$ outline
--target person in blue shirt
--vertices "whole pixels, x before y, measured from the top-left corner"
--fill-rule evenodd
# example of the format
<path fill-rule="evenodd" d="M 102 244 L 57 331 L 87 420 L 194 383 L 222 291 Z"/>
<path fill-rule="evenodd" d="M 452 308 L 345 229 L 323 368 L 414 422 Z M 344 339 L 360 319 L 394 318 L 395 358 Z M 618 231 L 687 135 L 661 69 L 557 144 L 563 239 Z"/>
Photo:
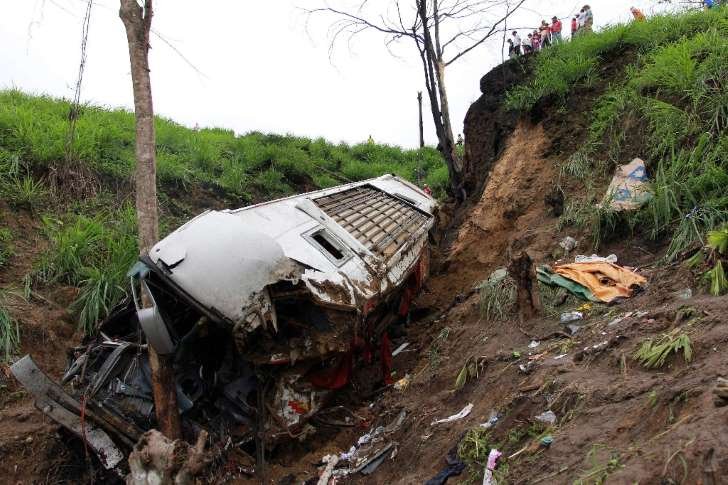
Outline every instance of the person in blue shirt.
<path fill-rule="evenodd" d="M 709 9 L 713 7 L 714 5 L 714 1 L 712 0 L 704 0 L 704 3 L 707 9 Z"/>

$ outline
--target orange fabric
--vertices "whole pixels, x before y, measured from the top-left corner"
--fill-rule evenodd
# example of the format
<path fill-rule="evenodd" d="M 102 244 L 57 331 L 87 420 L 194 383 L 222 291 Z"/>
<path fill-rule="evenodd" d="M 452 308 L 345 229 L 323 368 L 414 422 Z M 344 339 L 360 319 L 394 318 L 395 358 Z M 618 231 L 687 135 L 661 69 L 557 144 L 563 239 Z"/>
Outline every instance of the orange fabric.
<path fill-rule="evenodd" d="M 553 271 L 588 288 L 599 300 L 608 303 L 619 297 L 627 298 L 632 296 L 634 287 L 643 287 L 647 281 L 644 277 L 617 265 L 606 262 L 589 262 L 585 263 L 575 263 L 556 266 Z"/>

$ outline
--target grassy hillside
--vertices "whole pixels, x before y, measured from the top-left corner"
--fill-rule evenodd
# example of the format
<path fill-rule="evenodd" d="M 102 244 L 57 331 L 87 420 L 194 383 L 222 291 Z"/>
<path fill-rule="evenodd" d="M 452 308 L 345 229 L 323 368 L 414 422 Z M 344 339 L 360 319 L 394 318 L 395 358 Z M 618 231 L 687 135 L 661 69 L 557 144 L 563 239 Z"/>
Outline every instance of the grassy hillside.
<path fill-rule="evenodd" d="M 534 58 L 532 81 L 509 91 L 507 101 L 511 109 L 532 113 L 546 106 L 552 111 L 562 111 L 562 121 L 578 123 L 581 116 L 586 116 L 586 141 L 580 141 L 576 153 L 563 163 L 562 174 L 576 180 L 587 189 L 567 203 L 562 223 L 591 228 L 596 244 L 626 226 L 651 238 L 669 240 L 668 259 L 673 259 L 692 244 L 703 241 L 706 232 L 728 221 L 728 81 L 728 7 L 673 16 L 657 16 L 646 21 L 615 26 L 544 51 Z M 617 164 L 625 163 L 637 156 L 644 158 L 650 172 L 654 197 L 640 212 L 624 215 L 595 208 L 601 194 L 593 193 L 594 179 L 611 174 Z M 574 96 L 586 109 L 584 114 L 574 111 Z"/>
<path fill-rule="evenodd" d="M 18 339 L 10 313 L 3 309 L 3 292 L 28 295 L 31 287 L 67 286 L 80 289 L 70 308 L 84 329 L 90 330 L 126 293 L 125 272 L 137 257 L 135 218 L 131 195 L 134 160 L 134 117 L 130 112 L 84 105 L 77 120 L 73 151 L 85 175 L 92 178 L 93 196 L 79 200 L 67 196 L 62 185 L 52 194 L 49 179 L 54 170 L 64 170 L 69 126 L 69 101 L 26 94 L 16 90 L 0 91 L 0 200 L 0 270 L 0 290 L 0 331 L 0 343 L 8 343 L 0 358 L 7 358 Z M 225 129 L 189 129 L 167 119 L 156 118 L 156 132 L 162 232 L 167 233 L 188 218 L 211 206 L 234 207 L 295 193 L 393 173 L 419 183 L 429 183 L 438 195 L 443 195 L 448 171 L 436 149 L 409 150 L 376 144 L 337 145 L 318 139 L 255 133 L 239 136 Z M 18 242 L 28 234 L 18 221 L 18 213 L 33 225 L 31 234 L 38 237 L 37 245 L 49 248 L 33 257 L 20 250 Z M 23 266 L 30 257 L 30 270 Z"/>
<path fill-rule="evenodd" d="M 278 196 L 299 191 L 301 187 L 320 188 L 377 176 L 386 173 L 394 173 L 412 180 L 420 180 L 440 189 L 445 186 L 447 170 L 434 149 L 404 150 L 398 147 L 373 144 L 331 144 L 320 138 L 313 140 L 307 138 L 257 133 L 236 136 L 232 131 L 219 128 L 192 130 L 167 119 L 157 117 L 155 124 L 158 148 L 158 174 L 161 187 L 187 187 L 194 184 L 210 184 L 248 200 Z M 69 102 L 49 97 L 28 95 L 16 90 L 0 91 L 0 162 L 6 166 L 14 160 L 36 171 L 63 160 L 67 143 Z M 134 164 L 134 119 L 132 114 L 124 110 L 112 110 L 91 106 L 84 106 L 77 121 L 77 132 L 73 144 L 74 151 L 79 159 L 101 176 L 127 180 L 131 177 Z"/>

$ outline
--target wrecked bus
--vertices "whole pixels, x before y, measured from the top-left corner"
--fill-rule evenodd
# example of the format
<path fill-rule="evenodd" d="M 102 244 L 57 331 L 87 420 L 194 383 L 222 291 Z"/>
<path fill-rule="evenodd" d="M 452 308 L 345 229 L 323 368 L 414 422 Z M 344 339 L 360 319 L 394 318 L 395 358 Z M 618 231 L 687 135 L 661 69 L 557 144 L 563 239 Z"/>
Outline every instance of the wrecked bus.
<path fill-rule="evenodd" d="M 173 359 L 177 399 L 185 434 L 190 438 L 203 429 L 221 444 L 268 444 L 314 432 L 310 419 L 324 407 L 331 394 L 348 384 L 359 365 L 381 365 L 380 378 L 389 383 L 391 355 L 386 328 L 407 314 L 410 303 L 427 277 L 429 265 L 429 233 L 434 225 L 436 201 L 412 184 L 391 174 L 373 179 L 281 199 L 236 210 L 206 211 L 159 241 L 130 271 L 132 295 L 99 324 L 97 335 L 75 350 L 60 384 L 51 381 L 27 355 L 12 366 L 13 375 L 34 395 L 36 406 L 58 423 L 84 438 L 106 468 L 115 468 L 144 431 L 156 426 L 147 346 Z M 147 292 L 149 304 L 142 308 L 140 292 Z"/>

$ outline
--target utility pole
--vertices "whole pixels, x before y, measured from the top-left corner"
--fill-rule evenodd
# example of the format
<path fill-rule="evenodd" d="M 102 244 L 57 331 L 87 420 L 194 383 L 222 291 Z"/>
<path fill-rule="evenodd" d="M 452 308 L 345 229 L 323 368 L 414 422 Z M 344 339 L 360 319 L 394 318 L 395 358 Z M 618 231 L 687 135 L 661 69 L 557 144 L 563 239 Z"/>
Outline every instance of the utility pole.
<path fill-rule="evenodd" d="M 422 92 L 418 90 L 417 101 L 418 99 L 419 117 L 419 132 L 420 148 L 424 148 L 424 136 L 423 121 L 422 98 Z"/>

